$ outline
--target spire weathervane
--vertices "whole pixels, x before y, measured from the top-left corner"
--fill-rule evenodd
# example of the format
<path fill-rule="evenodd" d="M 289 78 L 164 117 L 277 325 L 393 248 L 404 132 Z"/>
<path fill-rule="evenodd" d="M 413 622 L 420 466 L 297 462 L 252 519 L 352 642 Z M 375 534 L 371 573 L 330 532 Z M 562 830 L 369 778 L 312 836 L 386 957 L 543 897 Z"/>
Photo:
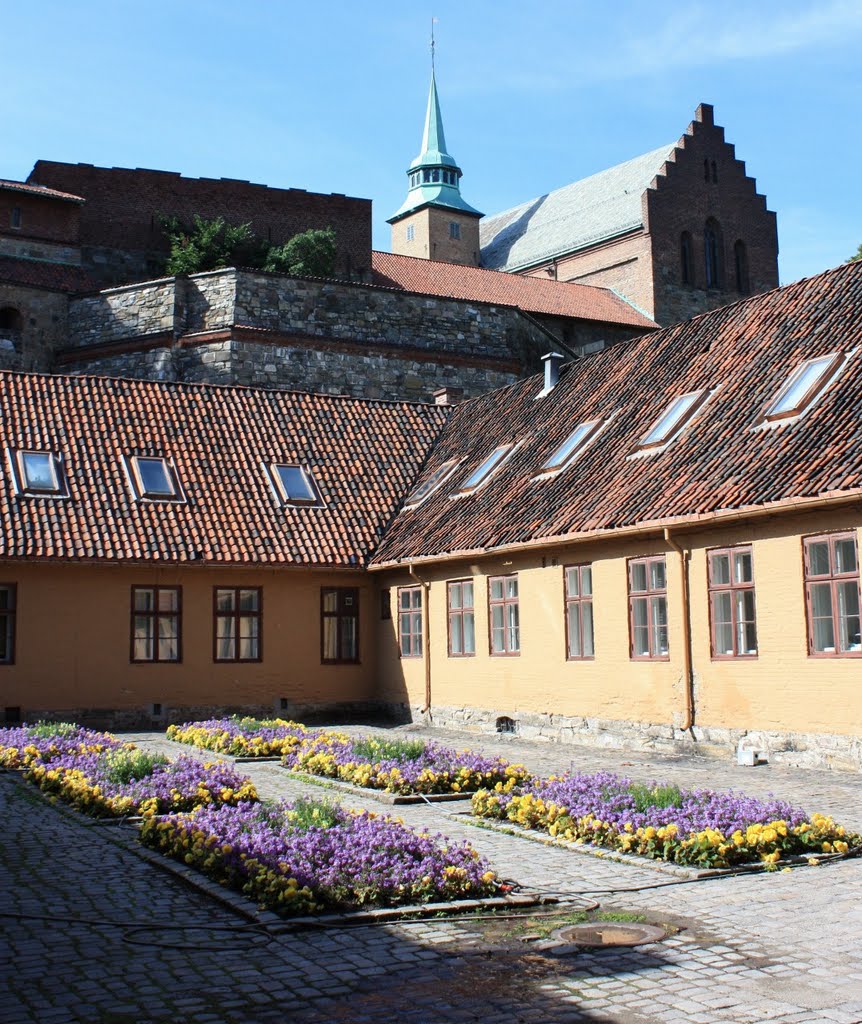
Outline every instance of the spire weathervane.
<path fill-rule="evenodd" d="M 435 71 L 435 44 L 434 25 L 437 23 L 438 19 L 432 16 L 431 21 L 431 40 L 430 45 L 432 76 Z"/>

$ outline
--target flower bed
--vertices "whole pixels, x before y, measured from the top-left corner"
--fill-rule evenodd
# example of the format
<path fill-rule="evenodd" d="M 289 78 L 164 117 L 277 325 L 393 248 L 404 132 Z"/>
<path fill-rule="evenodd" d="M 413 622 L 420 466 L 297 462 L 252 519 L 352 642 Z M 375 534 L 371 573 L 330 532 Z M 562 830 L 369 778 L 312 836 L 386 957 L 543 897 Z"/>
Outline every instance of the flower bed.
<path fill-rule="evenodd" d="M 153 815 L 176 811 L 187 811 L 206 804 L 234 804 L 258 799 L 252 781 L 225 763 L 205 764 L 194 758 L 185 756 L 172 761 L 160 755 L 151 755 L 108 734 L 96 733 L 66 724 L 53 726 L 41 725 L 0 730 L 0 758 L 5 766 L 24 768 L 27 780 L 85 812 L 101 816 Z"/>
<path fill-rule="evenodd" d="M 724 868 L 757 861 L 773 867 L 782 857 L 818 853 L 846 853 L 862 849 L 862 837 L 835 824 L 831 818 L 816 814 L 810 816 L 782 801 L 753 799 L 733 792 L 721 793 L 707 790 L 689 791 L 666 785 L 641 785 L 608 773 L 583 774 L 569 773 L 515 787 L 482 790 L 473 797 L 473 813 L 480 817 L 502 819 L 564 839 L 703 868 Z"/>
<path fill-rule="evenodd" d="M 250 718 L 233 717 L 168 726 L 167 735 L 169 739 L 233 756 L 254 757 L 282 756 L 299 743 L 308 732 L 302 724 L 281 719 L 261 720 Z"/>
<path fill-rule="evenodd" d="M 469 844 L 452 844 L 445 837 L 415 832 L 398 821 L 365 813 L 352 813 L 322 802 L 302 800 L 293 803 L 241 804 L 235 807 L 203 808 L 188 814 L 146 820 L 141 827 L 141 841 L 194 867 L 217 881 L 242 891 L 263 906 L 295 913 L 370 904 L 390 905 L 488 896 L 498 890 L 495 875 Z"/>
<path fill-rule="evenodd" d="M 289 769 L 339 780 L 359 786 L 403 795 L 418 794 L 456 794 L 496 785 L 514 785 L 527 778 L 524 766 L 510 764 L 501 758 L 491 758 L 468 751 L 458 752 L 432 742 L 372 737 L 352 737 L 336 732 L 321 732 L 308 735 L 284 755 L 281 763 Z"/>

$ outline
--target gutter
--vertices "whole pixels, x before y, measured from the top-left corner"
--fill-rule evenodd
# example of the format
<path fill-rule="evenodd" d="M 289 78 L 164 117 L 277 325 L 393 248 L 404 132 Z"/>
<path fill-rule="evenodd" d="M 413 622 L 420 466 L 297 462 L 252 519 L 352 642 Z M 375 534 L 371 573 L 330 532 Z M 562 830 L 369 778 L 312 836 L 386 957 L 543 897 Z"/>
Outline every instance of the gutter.
<path fill-rule="evenodd" d="M 402 568 L 407 564 L 433 564 L 500 555 L 516 554 L 544 547 L 566 547 L 572 544 L 620 538 L 662 537 L 664 529 L 674 528 L 689 531 L 787 514 L 802 513 L 862 504 L 862 490 L 851 494 L 840 492 L 811 498 L 791 499 L 735 510 L 722 510 L 690 516 L 680 516 L 627 527 L 585 531 L 568 535 L 556 535 L 492 547 L 467 548 L 435 555 L 424 555 L 367 565 L 370 572 Z"/>
<path fill-rule="evenodd" d="M 684 550 L 671 534 L 669 528 L 664 528 L 664 540 L 678 554 L 682 584 L 683 662 L 684 702 L 684 713 L 683 724 L 679 727 L 683 731 L 688 731 L 693 727 L 695 710 L 694 693 L 691 620 L 690 607 L 689 567 L 690 550 Z"/>
<path fill-rule="evenodd" d="M 423 646 L 423 659 L 425 682 L 425 704 L 420 713 L 430 715 L 431 709 L 431 663 L 430 640 L 430 614 L 429 610 L 430 588 L 430 582 L 422 579 L 415 573 L 413 565 L 409 563 L 408 568 L 409 575 L 419 584 L 422 589 Z"/>

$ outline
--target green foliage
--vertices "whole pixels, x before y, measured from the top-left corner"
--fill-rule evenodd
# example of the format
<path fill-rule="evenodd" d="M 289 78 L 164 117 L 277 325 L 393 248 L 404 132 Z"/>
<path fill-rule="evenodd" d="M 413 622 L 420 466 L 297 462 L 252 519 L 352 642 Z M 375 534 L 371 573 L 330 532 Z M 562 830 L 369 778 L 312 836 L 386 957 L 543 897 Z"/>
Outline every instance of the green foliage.
<path fill-rule="evenodd" d="M 232 266 L 259 267 L 263 265 L 268 251 L 268 244 L 254 235 L 249 224 L 230 225 L 222 217 L 207 221 L 195 214 L 193 227 L 185 226 L 175 218 L 163 222 L 170 242 L 171 250 L 166 266 L 166 272 L 171 275 L 189 274 Z"/>
<path fill-rule="evenodd" d="M 352 747 L 353 754 L 356 758 L 363 759 L 372 764 L 383 760 L 393 760 L 399 762 L 412 760 L 421 756 L 425 752 L 426 744 L 424 740 L 382 739 L 367 737 L 353 742 Z"/>
<path fill-rule="evenodd" d="M 68 736 L 75 732 L 78 727 L 75 724 L 67 722 L 58 722 L 38 721 L 36 724 L 29 727 L 29 735 L 34 738 L 46 739 L 56 736 Z"/>
<path fill-rule="evenodd" d="M 855 255 L 854 255 L 847 260 L 848 263 L 852 262 L 856 262 L 862 260 L 862 244 L 860 244 Z"/>
<path fill-rule="evenodd" d="M 159 754 L 152 754 L 139 749 L 113 751 L 106 755 L 107 770 L 106 775 L 109 781 L 118 784 L 127 784 L 150 776 L 157 766 L 168 764 L 169 760 L 166 756 Z"/>
<path fill-rule="evenodd" d="M 638 783 L 632 783 L 628 790 L 634 800 L 637 811 L 644 812 L 653 807 L 661 808 L 682 807 L 682 795 L 678 786 L 674 785 L 658 785 L 651 787 Z"/>
<path fill-rule="evenodd" d="M 334 274 L 336 253 L 335 232 L 331 227 L 322 230 L 312 229 L 296 235 L 283 245 L 270 248 L 264 266 L 264 270 L 284 273 L 299 276 L 330 277 Z"/>
<path fill-rule="evenodd" d="M 303 797 L 296 800 L 287 815 L 287 819 L 291 827 L 300 831 L 307 831 L 313 828 L 328 829 L 339 824 L 343 816 L 339 807 L 328 801 L 315 799 L 310 797 Z"/>

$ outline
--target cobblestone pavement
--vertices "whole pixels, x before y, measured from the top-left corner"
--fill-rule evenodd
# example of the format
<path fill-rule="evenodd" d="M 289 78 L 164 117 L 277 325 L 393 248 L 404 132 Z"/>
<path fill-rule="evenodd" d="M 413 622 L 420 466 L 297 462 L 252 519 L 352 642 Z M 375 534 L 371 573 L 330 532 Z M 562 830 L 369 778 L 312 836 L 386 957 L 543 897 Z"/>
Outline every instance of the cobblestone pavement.
<path fill-rule="evenodd" d="M 453 813 L 459 804 L 397 806 L 393 811 L 408 822 L 472 841 L 500 874 L 547 893 L 595 895 L 605 910 L 629 910 L 678 928 L 663 942 L 643 947 L 591 950 L 564 957 L 520 939 L 507 923 L 447 920 L 270 933 L 126 848 L 125 827 L 98 824 L 50 805 L 10 774 L 0 774 L 0 883 L 4 897 L 0 1024 L 249 1024 L 290 1021 L 299 1024 L 496 1024 L 576 1022 L 690 1024 L 859 1024 L 862 1020 L 862 859 L 784 872 L 682 884 L 665 874 L 475 828 Z M 502 754 L 543 773 L 568 767 L 615 769 L 640 779 L 668 779 L 687 785 L 735 788 L 755 795 L 771 792 L 862 829 L 862 777 L 764 766 L 748 770 L 716 759 L 632 754 L 410 728 L 411 733 Z M 244 765 L 265 797 L 323 791 L 294 780 L 276 764 Z M 190 752 L 151 732 L 128 737 L 148 748 Z M 330 792 L 331 798 L 377 810 L 392 810 L 373 800 Z"/>

